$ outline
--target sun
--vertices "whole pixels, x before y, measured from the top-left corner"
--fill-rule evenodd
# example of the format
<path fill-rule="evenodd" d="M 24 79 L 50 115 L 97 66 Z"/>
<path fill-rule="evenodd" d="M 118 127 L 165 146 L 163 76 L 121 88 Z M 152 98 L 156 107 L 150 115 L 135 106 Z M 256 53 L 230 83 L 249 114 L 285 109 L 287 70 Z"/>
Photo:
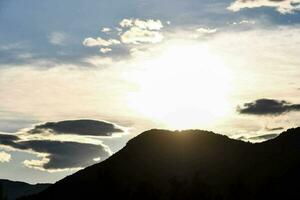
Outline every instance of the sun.
<path fill-rule="evenodd" d="M 228 97 L 231 87 L 230 81 L 231 79 L 230 71 L 222 61 L 206 47 L 202 45 L 192 44 L 185 45 L 184 44 L 168 46 L 161 54 L 140 63 L 141 67 L 140 71 L 136 75 L 137 91 L 129 95 L 129 105 L 141 115 L 163 124 L 168 128 L 174 129 L 178 129 L 206 127 L 214 123 L 228 113 L 229 104 Z"/>

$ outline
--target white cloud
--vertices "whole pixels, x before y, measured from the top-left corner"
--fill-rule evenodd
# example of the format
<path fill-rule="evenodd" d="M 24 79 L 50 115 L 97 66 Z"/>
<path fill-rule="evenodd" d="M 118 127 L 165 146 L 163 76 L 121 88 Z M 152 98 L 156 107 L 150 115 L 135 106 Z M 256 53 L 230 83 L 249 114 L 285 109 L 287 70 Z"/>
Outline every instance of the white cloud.
<path fill-rule="evenodd" d="M 124 19 L 120 22 L 120 26 L 126 30 L 120 35 L 120 37 L 122 42 L 126 44 L 130 44 L 151 43 L 158 43 L 162 41 L 164 37 L 163 36 L 159 31 L 163 28 L 163 23 L 159 20 L 147 19 L 149 20 L 131 19 Z"/>
<path fill-rule="evenodd" d="M 155 20 L 151 19 L 147 20 L 143 21 L 145 20 L 136 19 L 134 22 L 135 26 L 136 26 L 142 29 L 155 30 L 159 30 L 163 28 L 163 26 L 160 20 Z"/>
<path fill-rule="evenodd" d="M 23 163 L 26 167 L 39 170 L 43 171 L 54 172 L 56 171 L 52 171 L 44 169 L 43 166 L 49 162 L 50 160 L 47 158 L 45 157 L 49 154 L 37 154 L 37 157 L 41 158 L 40 160 L 36 160 L 32 159 L 33 160 L 27 160 L 23 161 Z M 60 170 L 62 171 L 66 170 L 65 168 L 64 170 Z M 67 170 L 69 170 L 68 168 Z M 59 169 L 58 171 L 60 171 Z"/>
<path fill-rule="evenodd" d="M 129 27 L 133 26 L 133 19 L 123 19 L 119 24 L 122 28 Z"/>
<path fill-rule="evenodd" d="M 246 24 L 253 25 L 257 23 L 253 20 L 242 20 L 238 22 L 234 22 L 231 24 L 236 25 L 241 25 L 245 24 L 246 26 Z"/>
<path fill-rule="evenodd" d="M 111 29 L 107 27 L 103 27 L 101 30 L 101 32 L 102 32 L 106 33 L 111 31 Z"/>
<path fill-rule="evenodd" d="M 64 45 L 68 37 L 65 33 L 61 32 L 52 32 L 48 37 L 50 43 L 54 45 Z"/>
<path fill-rule="evenodd" d="M 105 54 L 112 51 L 112 49 L 110 48 L 101 48 L 100 51 L 101 52 L 104 54 Z"/>
<path fill-rule="evenodd" d="M 90 47 L 97 47 L 95 46 L 102 47 L 98 50 L 102 53 L 105 54 L 112 51 L 111 46 L 116 45 L 123 43 L 123 45 L 130 44 L 130 45 L 151 44 L 157 43 L 161 42 L 164 38 L 160 30 L 164 27 L 162 22 L 159 20 L 149 19 L 145 20 L 137 19 L 124 19 L 119 23 L 119 27 L 114 27 L 117 31 L 117 35 L 108 39 L 104 39 L 100 37 L 94 38 L 91 37 L 87 38 L 83 41 L 83 45 Z M 110 32 L 112 29 L 108 27 L 102 27 L 101 32 L 111 35 L 112 33 Z"/>
<path fill-rule="evenodd" d="M 96 38 L 96 39 L 89 37 L 90 38 L 86 38 L 83 42 L 83 46 L 84 45 L 88 47 L 102 46 L 107 47 L 117 44 L 121 44 L 119 43 L 121 42 L 115 39 L 110 39 L 106 40 L 101 38 L 101 37 Z"/>
<path fill-rule="evenodd" d="M 279 12 L 283 14 L 292 13 L 295 11 L 296 11 L 300 10 L 300 5 L 299 7 L 300 0 L 237 0 L 231 4 L 228 8 L 230 10 L 235 12 L 245 8 L 251 8 L 268 7 L 272 7 L 276 9 Z"/>
<path fill-rule="evenodd" d="M 121 41 L 126 44 L 132 44 L 149 43 L 158 43 L 162 41 L 164 37 L 163 36 L 160 32 L 142 29 L 138 27 L 131 27 L 128 31 L 124 32 L 121 36 Z"/>
<path fill-rule="evenodd" d="M 216 28 L 200 27 L 201 28 L 197 28 L 195 32 L 191 34 L 189 31 L 185 34 L 182 36 L 186 38 L 189 37 L 193 39 L 196 39 L 210 36 L 216 34 L 218 30 Z"/>
<path fill-rule="evenodd" d="M 163 25 L 161 21 L 159 20 L 147 19 L 149 20 L 132 19 L 123 19 L 120 23 L 120 25 L 122 28 L 135 27 L 133 26 L 138 27 L 142 29 L 155 30 L 159 30 L 163 28 Z"/>
<path fill-rule="evenodd" d="M 11 155 L 7 153 L 2 151 L 1 153 L 0 151 L 0 163 L 9 162 L 11 159 Z"/>
<path fill-rule="evenodd" d="M 217 31 L 217 29 L 207 28 L 200 27 L 202 28 L 198 28 L 196 31 L 199 33 L 204 34 L 210 34 L 218 32 Z"/>

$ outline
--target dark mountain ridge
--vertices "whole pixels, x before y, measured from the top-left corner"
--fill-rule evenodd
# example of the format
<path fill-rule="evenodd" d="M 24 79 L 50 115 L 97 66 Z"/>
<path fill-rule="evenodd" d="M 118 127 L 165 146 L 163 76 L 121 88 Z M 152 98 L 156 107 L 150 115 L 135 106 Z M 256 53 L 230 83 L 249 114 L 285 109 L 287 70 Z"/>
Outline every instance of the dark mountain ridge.
<path fill-rule="evenodd" d="M 225 136 L 206 131 L 194 130 L 180 131 L 154 130 L 146 131 L 128 142 L 124 148 L 105 161 L 82 170 L 58 182 L 39 194 L 22 198 L 23 200 L 48 199 L 148 199 L 201 199 L 205 200 L 216 199 L 241 199 L 245 200 L 274 199 L 300 199 L 299 187 L 300 147 L 300 128 L 288 130 L 274 139 L 262 143 L 254 144 L 232 139 Z"/>

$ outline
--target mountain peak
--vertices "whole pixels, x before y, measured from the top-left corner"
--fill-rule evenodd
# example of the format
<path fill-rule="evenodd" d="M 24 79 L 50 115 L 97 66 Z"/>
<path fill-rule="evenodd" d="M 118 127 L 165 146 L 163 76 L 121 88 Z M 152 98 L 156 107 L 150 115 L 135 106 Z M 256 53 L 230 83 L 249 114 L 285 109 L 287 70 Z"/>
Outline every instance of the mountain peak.
<path fill-rule="evenodd" d="M 291 181 L 300 179 L 300 172 L 299 145 L 295 148 L 294 141 L 285 138 L 299 137 L 300 128 L 289 130 L 278 137 L 272 140 L 258 144 L 253 144 L 237 140 L 231 139 L 226 136 L 207 131 L 197 130 L 173 131 L 155 129 L 147 131 L 130 140 L 124 148 L 105 161 L 82 170 L 69 177 L 65 178 L 41 193 L 24 199 L 41 199 L 45 200 L 52 199 L 96 199 L 95 197 L 100 195 L 103 199 L 123 199 L 127 200 L 144 199 L 170 200 L 201 199 L 207 200 L 220 199 L 226 200 L 237 199 L 261 200 L 270 199 L 300 199 L 299 191 Z"/>

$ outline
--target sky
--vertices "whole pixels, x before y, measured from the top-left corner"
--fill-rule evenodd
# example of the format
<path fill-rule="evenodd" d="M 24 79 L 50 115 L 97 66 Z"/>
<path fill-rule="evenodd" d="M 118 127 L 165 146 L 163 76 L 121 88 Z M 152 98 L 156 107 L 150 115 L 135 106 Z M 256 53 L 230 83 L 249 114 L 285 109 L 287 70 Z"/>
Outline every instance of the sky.
<path fill-rule="evenodd" d="M 187 0 L 183 1 L 167 0 L 125 0 L 121 1 L 111 0 L 42 0 L 0 0 L 0 178 L 25 181 L 30 183 L 47 182 L 54 182 L 83 168 L 103 160 L 124 147 L 127 141 L 144 131 L 155 128 L 176 130 L 189 129 L 204 129 L 227 135 L 232 138 L 255 142 L 261 142 L 275 137 L 286 129 L 299 126 L 300 112 L 299 56 L 300 50 L 300 0 Z"/>

